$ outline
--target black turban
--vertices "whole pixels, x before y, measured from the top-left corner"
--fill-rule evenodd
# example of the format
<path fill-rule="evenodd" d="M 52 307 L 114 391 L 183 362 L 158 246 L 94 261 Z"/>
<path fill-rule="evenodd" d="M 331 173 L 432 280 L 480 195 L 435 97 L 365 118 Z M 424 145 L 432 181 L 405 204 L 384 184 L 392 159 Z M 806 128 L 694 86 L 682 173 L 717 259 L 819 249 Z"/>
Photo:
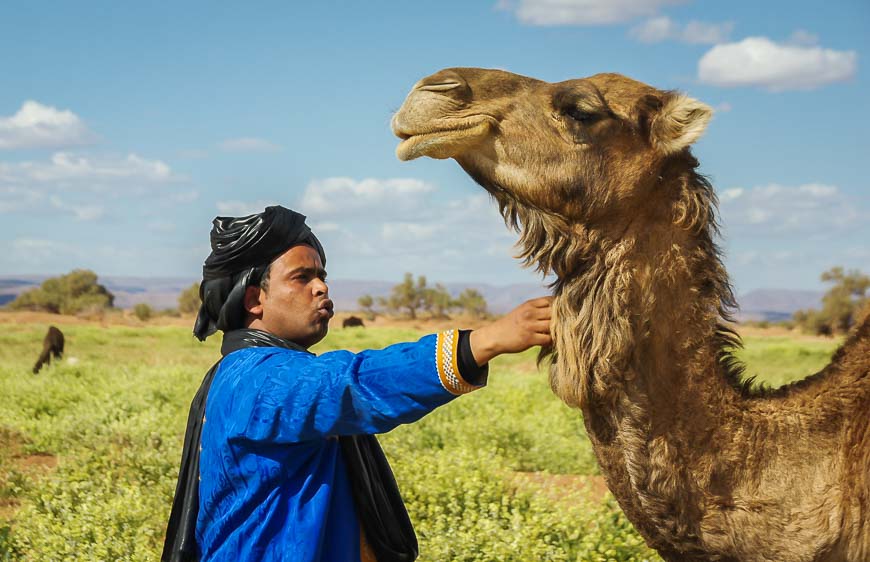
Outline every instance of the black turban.
<path fill-rule="evenodd" d="M 194 335 L 202 341 L 217 330 L 227 331 L 244 327 L 245 311 L 243 301 L 246 288 L 259 283 L 264 272 L 271 261 L 293 246 L 305 244 L 314 248 L 318 253 L 325 267 L 326 259 L 323 247 L 305 222 L 305 216 L 281 206 L 270 206 L 262 213 L 241 217 L 215 217 L 210 236 L 212 251 L 203 264 L 203 280 L 200 286 L 201 307 L 194 328 Z"/>

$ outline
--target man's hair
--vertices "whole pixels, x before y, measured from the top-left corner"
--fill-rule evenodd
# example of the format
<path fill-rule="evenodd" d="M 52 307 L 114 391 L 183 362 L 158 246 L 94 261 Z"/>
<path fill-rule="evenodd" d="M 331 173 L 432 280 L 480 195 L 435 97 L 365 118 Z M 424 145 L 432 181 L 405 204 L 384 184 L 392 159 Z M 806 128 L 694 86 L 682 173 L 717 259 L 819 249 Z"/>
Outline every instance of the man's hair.
<path fill-rule="evenodd" d="M 267 264 L 260 275 L 259 288 L 264 291 L 268 292 L 269 288 L 269 280 L 271 268 L 274 261 Z"/>

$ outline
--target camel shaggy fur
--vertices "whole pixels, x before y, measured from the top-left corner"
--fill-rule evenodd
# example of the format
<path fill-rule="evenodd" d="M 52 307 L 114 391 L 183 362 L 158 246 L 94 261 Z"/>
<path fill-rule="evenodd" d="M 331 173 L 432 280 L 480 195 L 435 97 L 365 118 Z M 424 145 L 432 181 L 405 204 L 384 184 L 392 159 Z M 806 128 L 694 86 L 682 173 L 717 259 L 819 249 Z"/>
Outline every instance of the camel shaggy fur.
<path fill-rule="evenodd" d="M 760 390 L 741 378 L 741 366 L 731 352 L 741 342 L 726 322 L 735 301 L 717 248 L 716 197 L 689 148 L 704 130 L 713 113 L 708 106 L 676 92 L 662 91 L 614 73 L 552 84 L 498 70 L 459 68 L 443 70 L 418 82 L 392 120 L 393 132 L 402 139 L 396 151 L 399 158 L 452 158 L 495 198 L 507 223 L 520 232 L 520 258 L 555 278 L 551 386 L 557 395 L 583 412 L 586 429 L 609 487 L 636 529 L 667 561 L 870 561 L 870 320 L 865 319 L 822 372 L 777 390 Z"/>

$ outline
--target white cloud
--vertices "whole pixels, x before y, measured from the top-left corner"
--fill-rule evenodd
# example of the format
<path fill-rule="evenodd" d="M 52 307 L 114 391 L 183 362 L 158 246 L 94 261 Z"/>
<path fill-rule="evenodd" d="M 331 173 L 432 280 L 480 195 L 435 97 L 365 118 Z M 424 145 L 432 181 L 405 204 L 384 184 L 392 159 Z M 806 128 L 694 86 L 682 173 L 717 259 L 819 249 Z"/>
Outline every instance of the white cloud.
<path fill-rule="evenodd" d="M 244 137 L 225 140 L 220 145 L 221 149 L 228 152 L 276 152 L 281 150 L 280 146 L 263 139 L 251 137 Z"/>
<path fill-rule="evenodd" d="M 802 46 L 812 46 L 818 44 L 818 35 L 814 34 L 802 29 L 798 29 L 792 33 L 788 41 L 790 44 Z"/>
<path fill-rule="evenodd" d="M 176 203 L 191 199 L 189 194 L 168 192 L 164 190 L 155 191 L 155 186 L 168 185 L 182 180 L 163 161 L 147 159 L 132 153 L 124 157 L 103 156 L 94 158 L 78 155 L 68 152 L 57 152 L 46 160 L 9 163 L 0 163 L 0 214 L 25 213 L 31 216 L 64 215 L 83 222 L 99 220 L 108 213 L 107 202 L 133 197 L 148 196 L 150 201 L 167 201 Z"/>
<path fill-rule="evenodd" d="M 527 24 L 540 26 L 557 25 L 604 25 L 625 22 L 641 17 L 655 16 L 662 7 L 682 4 L 689 0 L 520 0 L 516 7 L 502 1 L 497 5 L 498 9 L 512 9 L 520 21 Z"/>
<path fill-rule="evenodd" d="M 7 213 L 12 213 L 35 208 L 42 204 L 47 197 L 44 193 L 18 186 L 0 184 L 0 214 Z"/>
<path fill-rule="evenodd" d="M 42 265 L 52 262 L 56 259 L 70 255 L 77 255 L 79 252 L 77 248 L 69 244 L 50 240 L 30 238 L 17 238 L 10 243 L 10 255 L 13 263 L 18 264 L 18 271 L 26 271 L 26 267 L 33 265 Z"/>
<path fill-rule="evenodd" d="M 730 201 L 735 200 L 741 197 L 745 191 L 743 188 L 731 188 L 724 191 L 719 195 L 719 199 L 722 203 Z"/>
<path fill-rule="evenodd" d="M 435 235 L 444 229 L 443 225 L 439 224 L 425 224 L 409 222 L 392 222 L 382 224 L 381 234 L 384 240 L 391 242 L 402 242 L 428 240 L 433 239 Z"/>
<path fill-rule="evenodd" d="M 311 224 L 311 228 L 317 232 L 338 232 L 342 230 L 341 226 L 337 223 L 331 222 L 317 222 Z"/>
<path fill-rule="evenodd" d="M 727 189 L 720 194 L 721 212 L 724 223 L 733 235 L 745 234 L 743 227 L 753 228 L 753 235 L 793 235 L 799 233 L 803 235 L 825 237 L 834 232 L 846 230 L 870 218 L 870 210 L 861 208 L 860 204 L 843 194 L 836 186 L 814 183 L 797 186 L 786 186 L 775 184 L 754 187 L 750 189 L 738 188 Z"/>
<path fill-rule="evenodd" d="M 630 36 L 644 43 L 656 43 L 671 40 L 692 44 L 715 44 L 723 42 L 728 38 L 734 26 L 733 22 L 715 23 L 691 21 L 683 26 L 666 16 L 659 16 L 648 20 L 628 31 Z"/>
<path fill-rule="evenodd" d="M 701 58 L 698 64 L 698 77 L 702 82 L 719 86 L 758 86 L 774 91 L 816 88 L 826 84 L 847 80 L 855 76 L 857 65 L 857 55 L 855 51 L 838 51 L 819 47 L 776 43 L 766 37 L 750 37 L 736 43 L 716 45 Z"/>
<path fill-rule="evenodd" d="M 806 194 L 814 198 L 823 198 L 834 197 L 838 195 L 838 189 L 834 186 L 819 184 L 805 184 L 798 188 L 801 193 Z"/>
<path fill-rule="evenodd" d="M 217 211 L 223 216 L 245 216 L 263 212 L 267 206 L 275 205 L 278 203 L 268 200 L 247 201 L 233 200 L 225 200 L 216 202 Z"/>
<path fill-rule="evenodd" d="M 299 203 L 300 211 L 306 214 L 317 217 L 331 217 L 355 215 L 366 213 L 381 215 L 386 212 L 398 217 L 414 211 L 424 212 L 426 195 L 435 191 L 433 186 L 420 180 L 407 178 L 381 179 L 370 178 L 361 180 L 343 177 L 334 177 L 313 181 L 307 186 Z"/>
<path fill-rule="evenodd" d="M 71 215 L 78 221 L 92 221 L 102 218 L 105 214 L 105 206 L 100 204 L 76 204 L 67 202 L 55 195 L 50 197 L 49 201 L 52 207 L 65 214 Z"/>
<path fill-rule="evenodd" d="M 181 179 L 173 174 L 169 166 L 160 160 L 149 160 L 132 153 L 122 158 L 107 157 L 97 160 L 67 152 L 57 152 L 52 155 L 48 162 L 27 161 L 5 166 L 3 177 L 8 181 L 49 183 L 56 184 L 79 184 L 86 183 L 92 187 L 105 184 L 115 187 L 132 183 L 160 183 Z"/>
<path fill-rule="evenodd" d="M 0 117 L 0 149 L 53 148 L 77 146 L 92 143 L 95 137 L 88 129 L 82 120 L 69 110 L 59 110 L 54 107 L 44 105 L 28 99 L 15 114 L 9 117 Z"/>

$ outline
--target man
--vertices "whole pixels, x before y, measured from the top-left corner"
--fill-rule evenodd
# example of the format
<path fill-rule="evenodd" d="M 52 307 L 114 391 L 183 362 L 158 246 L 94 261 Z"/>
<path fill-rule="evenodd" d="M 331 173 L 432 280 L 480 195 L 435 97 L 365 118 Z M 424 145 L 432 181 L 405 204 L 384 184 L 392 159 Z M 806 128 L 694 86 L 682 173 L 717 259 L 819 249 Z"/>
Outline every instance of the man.
<path fill-rule="evenodd" d="M 374 435 L 413 421 L 462 394 L 484 387 L 488 375 L 487 362 L 498 355 L 549 344 L 550 298 L 530 300 L 502 318 L 476 331 L 450 330 L 407 343 L 356 353 L 335 351 L 316 356 L 306 350 L 325 337 L 333 310 L 326 283 L 325 252 L 302 215 L 275 205 L 257 216 L 216 218 L 211 234 L 212 252 L 205 262 L 200 293 L 203 303 L 193 332 L 201 341 L 219 329 L 223 331 L 222 360 L 209 371 L 191 406 L 180 472 L 162 560 L 255 561 L 410 561 L 417 557 L 417 541 L 391 472 Z"/>

